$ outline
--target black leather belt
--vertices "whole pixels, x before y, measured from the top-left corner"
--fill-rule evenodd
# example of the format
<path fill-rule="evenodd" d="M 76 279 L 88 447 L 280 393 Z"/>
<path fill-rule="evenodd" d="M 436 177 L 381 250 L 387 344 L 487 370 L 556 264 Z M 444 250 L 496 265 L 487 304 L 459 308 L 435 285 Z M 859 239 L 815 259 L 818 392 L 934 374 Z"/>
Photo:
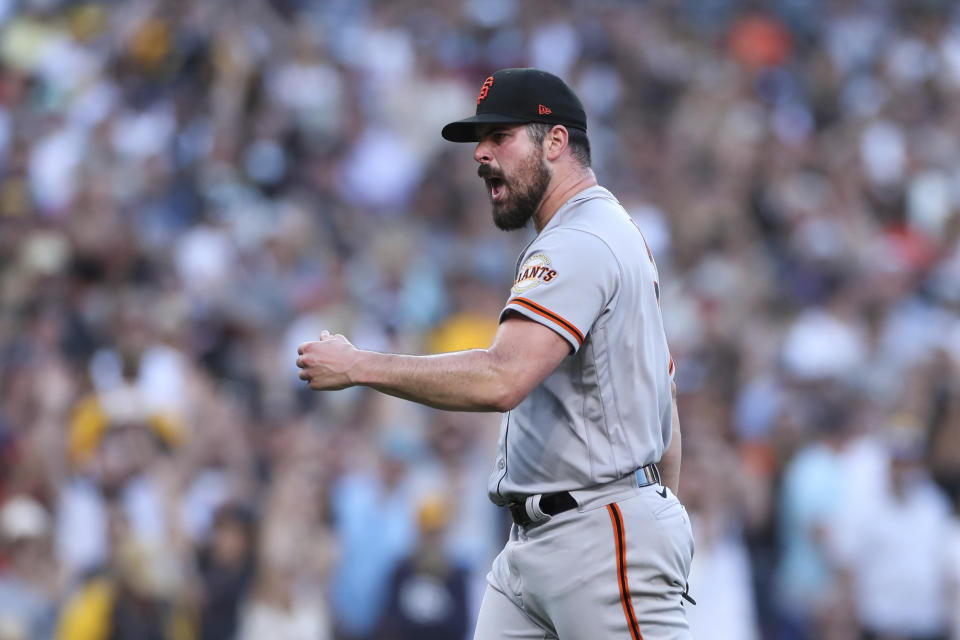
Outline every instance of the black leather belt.
<path fill-rule="evenodd" d="M 576 507 L 577 503 L 569 492 L 557 492 L 559 493 L 546 494 L 541 497 L 540 504 L 540 508 L 543 513 L 552 516 L 567 511 Z M 520 501 L 513 501 L 508 504 L 509 511 L 514 522 L 519 526 L 528 526 L 534 522 L 526 511 L 526 500 Z"/>
<path fill-rule="evenodd" d="M 559 492 L 548 494 L 544 494 L 540 497 L 539 510 L 550 517 L 577 507 L 577 503 L 569 492 Z M 514 522 L 519 526 L 527 527 L 535 522 L 527 511 L 527 499 L 508 502 L 508 508 Z M 656 465 L 652 463 L 642 467 L 635 472 L 638 488 L 661 482 L 659 471 Z"/>

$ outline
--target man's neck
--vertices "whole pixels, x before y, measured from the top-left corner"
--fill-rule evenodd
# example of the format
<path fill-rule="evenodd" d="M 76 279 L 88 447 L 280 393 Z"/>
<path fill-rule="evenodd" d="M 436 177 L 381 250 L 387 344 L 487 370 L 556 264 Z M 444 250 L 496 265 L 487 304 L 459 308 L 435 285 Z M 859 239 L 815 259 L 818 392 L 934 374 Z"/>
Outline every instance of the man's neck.
<path fill-rule="evenodd" d="M 579 192 L 598 184 L 594 172 L 589 168 L 585 169 L 578 167 L 563 175 L 554 177 L 544 197 L 533 216 L 534 227 L 538 234 L 542 231 L 562 205 Z"/>

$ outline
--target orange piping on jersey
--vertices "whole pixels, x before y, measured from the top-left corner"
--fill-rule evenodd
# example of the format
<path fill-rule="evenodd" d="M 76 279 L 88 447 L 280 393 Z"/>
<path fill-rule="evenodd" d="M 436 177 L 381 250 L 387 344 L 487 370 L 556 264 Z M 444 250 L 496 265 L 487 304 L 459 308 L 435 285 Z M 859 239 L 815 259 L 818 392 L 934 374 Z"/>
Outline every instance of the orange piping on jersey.
<path fill-rule="evenodd" d="M 623 527 L 622 514 L 616 502 L 607 505 L 613 526 L 616 546 L 616 553 L 618 580 L 621 597 L 621 602 L 626 617 L 632 640 L 643 640 L 632 604 L 626 572 L 625 543 L 625 533 Z"/>
<path fill-rule="evenodd" d="M 574 336 L 577 340 L 581 347 L 585 339 L 583 334 L 571 323 L 562 317 L 539 305 L 525 298 L 518 297 L 511 300 L 510 303 L 516 303 L 560 325 Z"/>

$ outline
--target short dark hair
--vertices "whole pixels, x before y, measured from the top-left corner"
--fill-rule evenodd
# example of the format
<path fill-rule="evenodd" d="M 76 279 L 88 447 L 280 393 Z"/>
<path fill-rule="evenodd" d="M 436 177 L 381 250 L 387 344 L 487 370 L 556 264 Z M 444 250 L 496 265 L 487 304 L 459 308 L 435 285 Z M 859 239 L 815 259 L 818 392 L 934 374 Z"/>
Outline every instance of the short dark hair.
<path fill-rule="evenodd" d="M 591 153 L 589 140 L 585 131 L 575 127 L 566 127 L 568 134 L 568 144 L 573 154 L 584 168 L 591 168 Z M 531 138 L 536 144 L 542 144 L 547 134 L 553 127 L 559 125 L 553 125 L 542 123 L 528 123 L 526 127 Z"/>

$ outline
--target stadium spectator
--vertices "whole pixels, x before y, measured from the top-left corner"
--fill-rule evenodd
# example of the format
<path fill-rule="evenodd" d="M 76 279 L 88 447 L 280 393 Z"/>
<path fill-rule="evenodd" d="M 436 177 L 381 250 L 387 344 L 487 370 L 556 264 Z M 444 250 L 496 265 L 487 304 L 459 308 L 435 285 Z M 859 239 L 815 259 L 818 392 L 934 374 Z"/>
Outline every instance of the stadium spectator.
<path fill-rule="evenodd" d="M 418 545 L 410 554 L 399 562 L 390 579 L 388 602 L 378 628 L 377 637 L 386 640 L 435 640 L 458 639 L 467 636 L 469 622 L 468 575 L 467 569 L 452 559 L 446 545 L 445 534 L 451 505 L 441 496 L 429 496 L 422 499 L 417 507 Z"/>
<path fill-rule="evenodd" d="M 46 509 L 34 499 L 24 496 L 13 496 L 0 507 L 0 552 L 4 560 L 0 570 L 0 637 L 47 640 L 53 637 L 55 612 L 60 594 L 56 567 L 52 553 L 50 516 Z"/>
<path fill-rule="evenodd" d="M 226 640 L 234 637 L 238 624 L 238 613 L 247 593 L 255 567 L 256 542 L 254 535 L 256 522 L 252 513 L 239 505 L 224 505 L 215 513 L 209 544 L 198 551 L 196 565 L 201 583 L 200 629 L 199 638 L 203 640 Z"/>

